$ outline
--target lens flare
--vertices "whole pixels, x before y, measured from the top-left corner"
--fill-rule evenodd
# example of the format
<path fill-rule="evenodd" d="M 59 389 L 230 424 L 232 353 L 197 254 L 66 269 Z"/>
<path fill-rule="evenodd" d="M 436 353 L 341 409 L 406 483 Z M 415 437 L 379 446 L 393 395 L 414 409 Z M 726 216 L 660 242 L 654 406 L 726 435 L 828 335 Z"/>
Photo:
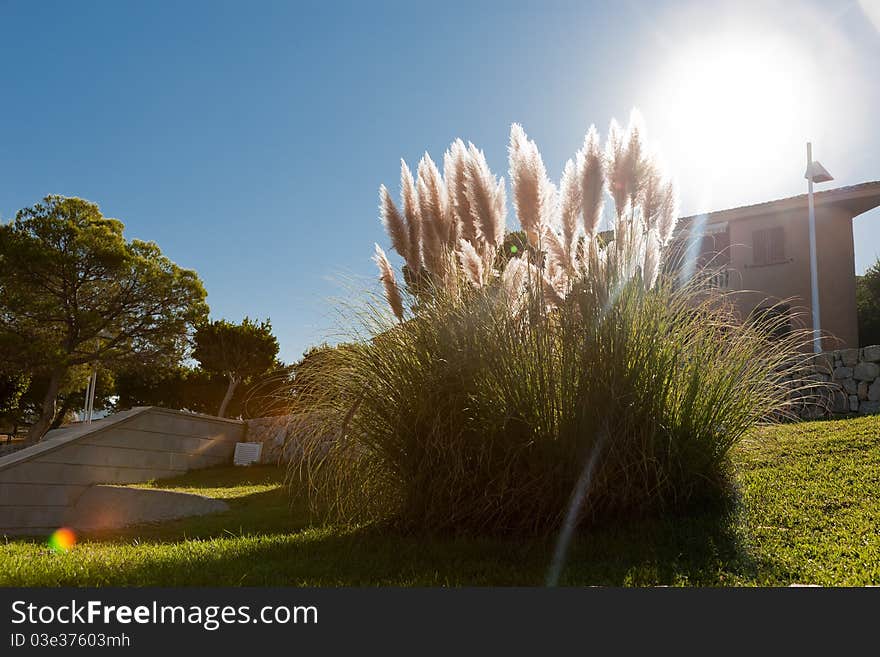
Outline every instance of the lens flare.
<path fill-rule="evenodd" d="M 607 431 L 602 431 L 598 435 L 572 494 L 564 523 L 560 531 L 557 541 L 552 562 L 547 575 L 546 584 L 549 588 L 557 586 L 563 569 L 566 563 L 568 551 L 577 525 L 577 520 L 589 491 L 595 469 L 602 450 L 607 438 Z"/>
<path fill-rule="evenodd" d="M 72 529 L 63 527 L 54 532 L 49 539 L 48 544 L 52 551 L 58 553 L 64 553 L 70 550 L 76 542 L 76 536 Z"/>
<path fill-rule="evenodd" d="M 685 285 L 692 279 L 696 272 L 697 266 L 697 260 L 700 254 L 704 228 L 709 215 L 701 214 L 693 218 L 690 228 L 686 249 L 683 261 L 679 270 L 679 285 Z"/>

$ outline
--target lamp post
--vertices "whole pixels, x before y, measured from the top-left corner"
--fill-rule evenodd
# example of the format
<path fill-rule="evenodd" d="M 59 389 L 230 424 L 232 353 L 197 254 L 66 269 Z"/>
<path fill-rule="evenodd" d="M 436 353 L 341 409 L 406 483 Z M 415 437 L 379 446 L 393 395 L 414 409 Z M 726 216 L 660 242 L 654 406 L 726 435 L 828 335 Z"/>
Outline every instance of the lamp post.
<path fill-rule="evenodd" d="M 85 395 L 85 407 L 83 415 L 83 421 L 88 424 L 92 422 L 94 407 L 94 402 L 96 389 L 97 373 L 97 362 L 95 362 L 92 373 L 89 379 Z M 106 341 L 111 340 L 113 336 L 109 331 L 103 329 L 99 332 L 98 337 Z"/>
<path fill-rule="evenodd" d="M 817 266 L 817 252 L 813 187 L 814 183 L 826 182 L 834 179 L 829 172 L 817 161 L 813 161 L 811 143 L 807 141 L 807 168 L 804 176 L 808 181 L 809 240 L 810 250 L 811 292 L 811 301 L 813 332 L 813 347 L 815 353 L 821 353 L 822 349 L 820 317 L 820 309 Z"/>
<path fill-rule="evenodd" d="M 88 424 L 92 423 L 93 408 L 96 384 L 97 367 L 95 366 L 91 375 L 90 376 L 86 391 L 84 418 L 84 422 Z"/>

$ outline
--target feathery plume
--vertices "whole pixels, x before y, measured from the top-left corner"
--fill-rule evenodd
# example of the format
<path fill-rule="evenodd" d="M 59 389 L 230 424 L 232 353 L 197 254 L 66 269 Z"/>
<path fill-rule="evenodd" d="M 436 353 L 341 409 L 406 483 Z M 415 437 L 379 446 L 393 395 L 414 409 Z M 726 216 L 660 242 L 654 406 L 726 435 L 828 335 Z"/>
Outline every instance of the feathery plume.
<path fill-rule="evenodd" d="M 500 177 L 496 186 L 494 198 L 495 218 L 495 230 L 493 250 L 497 249 L 503 242 L 506 229 L 506 222 L 507 208 L 505 184 L 504 178 Z"/>
<path fill-rule="evenodd" d="M 435 235 L 431 232 L 425 234 L 423 241 L 423 260 L 426 271 L 435 276 L 442 278 L 445 274 L 445 269 L 443 265 L 443 255 L 444 251 L 441 243 L 437 240 Z"/>
<path fill-rule="evenodd" d="M 641 204 L 643 215 L 649 228 L 656 226 L 658 216 L 658 211 L 662 202 L 662 179 L 657 167 L 649 164 L 646 168 Z"/>
<path fill-rule="evenodd" d="M 621 217 L 628 195 L 627 175 L 626 166 L 626 151 L 623 132 L 616 120 L 612 119 L 609 128 L 604 154 L 610 193 L 615 203 L 617 215 Z"/>
<path fill-rule="evenodd" d="M 557 288 L 555 281 L 549 279 L 546 275 L 542 275 L 541 278 L 543 295 L 545 304 L 549 306 L 559 306 L 564 302 L 564 297 Z"/>
<path fill-rule="evenodd" d="M 579 180 L 577 166 L 573 160 L 569 159 L 566 163 L 560 183 L 559 198 L 559 221 L 562 231 L 562 241 L 566 259 L 570 264 L 574 262 L 574 250 L 575 242 L 578 232 L 578 224 L 581 211 L 582 197 L 581 185 Z"/>
<path fill-rule="evenodd" d="M 558 274 L 567 272 L 571 269 L 572 265 L 569 253 L 563 242 L 549 226 L 545 226 L 542 233 L 541 246 L 547 255 L 547 264 L 551 277 L 555 278 Z"/>
<path fill-rule="evenodd" d="M 623 183 L 626 196 L 631 204 L 636 204 L 643 194 L 646 178 L 650 171 L 650 161 L 645 144 L 645 133 L 644 122 L 641 114 L 637 109 L 633 108 L 630 115 L 622 166 L 623 172 Z"/>
<path fill-rule="evenodd" d="M 552 280 L 545 276 L 538 267 L 528 261 L 523 257 L 517 256 L 509 260 L 502 274 L 501 286 L 504 291 L 513 314 L 518 314 L 524 304 L 526 292 L 531 289 L 536 291 L 540 288 L 545 304 L 551 306 L 557 306 L 563 302 L 563 297 L 556 288 Z"/>
<path fill-rule="evenodd" d="M 409 253 L 405 256 L 408 267 L 414 272 L 418 272 L 421 267 L 421 218 L 419 212 L 418 200 L 414 180 L 411 172 L 405 161 L 401 158 L 401 193 L 404 218 L 405 216 L 409 237 Z"/>
<path fill-rule="evenodd" d="M 470 285 L 483 286 L 493 277 L 499 277 L 503 292 L 516 304 L 524 285 L 542 292 L 548 304 L 559 303 L 566 296 L 576 274 L 590 277 L 600 284 L 621 284 L 641 269 L 646 287 L 655 285 L 665 249 L 674 232 L 678 212 L 675 187 L 652 152 L 647 149 L 641 115 L 633 109 L 626 132 L 613 119 L 603 147 L 595 127 L 591 125 L 575 158 L 566 162 L 558 190 L 549 180 L 538 148 L 518 123 L 511 126 L 508 154 L 513 202 L 530 246 L 529 252 L 509 261 L 500 273 L 495 269 L 498 250 L 504 239 L 507 209 L 505 182 L 491 172 L 484 153 L 472 143 L 456 139 L 444 153 L 442 174 L 427 152 L 420 160 L 415 181 L 405 162 L 401 161 L 402 213 L 384 186 L 380 188 L 382 219 L 394 247 L 407 261 L 406 281 L 419 280 L 419 272 L 430 274 L 434 282 L 445 286 L 454 285 L 459 266 Z M 376 255 L 389 301 L 398 317 L 402 317 L 403 305 L 393 272 L 381 250 Z M 607 245 L 598 237 L 606 190 L 615 202 L 612 239 Z"/>
<path fill-rule="evenodd" d="M 504 198 L 503 181 L 498 182 L 489 168 L 484 155 L 474 144 L 468 143 L 468 159 L 465 164 L 465 176 L 467 197 L 477 233 L 477 239 L 493 245 L 499 244 L 504 234 L 504 215 L 500 213 L 502 199 Z"/>
<path fill-rule="evenodd" d="M 671 239 L 678 219 L 678 200 L 677 193 L 674 182 L 670 179 L 662 185 L 656 223 L 658 230 L 661 246 L 666 246 Z"/>
<path fill-rule="evenodd" d="M 572 264 L 575 271 L 585 276 L 590 270 L 590 263 L 593 258 L 597 245 L 597 240 L 587 235 L 583 235 L 576 238 L 572 251 Z"/>
<path fill-rule="evenodd" d="M 447 225 L 446 196 L 446 190 L 438 169 L 426 152 L 418 166 L 417 180 L 419 213 L 421 221 L 421 231 L 423 256 L 426 266 L 431 273 L 442 275 L 444 268 L 442 261 L 442 255 L 445 250 L 449 229 Z"/>
<path fill-rule="evenodd" d="M 446 197 L 445 185 L 437 166 L 426 151 L 419 163 L 417 176 L 418 180 L 418 202 L 423 231 L 429 228 L 434 231 L 438 238 L 445 242 L 448 238 L 449 231 L 447 226 Z"/>
<path fill-rule="evenodd" d="M 448 200 L 448 206 L 457 226 L 457 231 L 462 238 L 472 242 L 476 241 L 476 227 L 467 194 L 466 166 L 469 159 L 468 151 L 461 139 L 456 139 L 444 155 L 444 174 L 447 188 Z"/>
<path fill-rule="evenodd" d="M 595 126 L 591 125 L 585 138 L 584 144 L 577 157 L 578 174 L 580 181 L 582 204 L 583 228 L 588 235 L 595 235 L 598 231 L 599 222 L 601 218 L 604 204 L 605 180 L 605 164 L 600 144 L 599 136 Z"/>
<path fill-rule="evenodd" d="M 637 268 L 643 268 L 644 264 L 647 229 L 641 213 L 637 211 L 634 215 L 631 225 L 632 234 L 631 241 L 631 245 L 630 266 L 633 271 Z"/>
<path fill-rule="evenodd" d="M 461 239 L 459 243 L 459 248 L 458 255 L 462 269 L 468 281 L 475 287 L 481 287 L 484 283 L 484 262 L 472 244 L 466 240 Z"/>
<path fill-rule="evenodd" d="M 614 264 L 620 280 L 631 280 L 637 269 L 643 268 L 645 253 L 645 227 L 638 208 L 632 208 L 627 200 L 625 213 L 616 221 L 614 245 L 616 243 L 615 259 Z"/>
<path fill-rule="evenodd" d="M 543 231 L 543 226 L 549 224 L 554 208 L 555 189 L 547 178 L 546 169 L 536 144 L 528 138 L 521 125 L 515 123 L 511 125 L 509 148 L 509 171 L 514 203 L 519 221 L 532 246 L 537 246 Z"/>
<path fill-rule="evenodd" d="M 654 287 L 659 273 L 660 261 L 660 239 L 658 234 L 658 230 L 655 226 L 654 228 L 649 229 L 646 239 L 645 248 L 645 254 L 643 268 L 643 276 L 645 289 L 649 290 Z"/>
<path fill-rule="evenodd" d="M 380 280 L 384 286 L 385 295 L 391 309 L 398 320 L 402 322 L 404 314 L 402 297 L 396 281 L 393 269 L 385 253 L 378 244 L 375 244 L 375 254 L 372 258 L 379 268 L 380 274 Z"/>
<path fill-rule="evenodd" d="M 382 223 L 392 243 L 393 248 L 408 262 L 410 253 L 409 240 L 409 232 L 405 221 L 384 184 L 380 186 L 380 213 Z"/>
<path fill-rule="evenodd" d="M 601 248 L 596 243 L 594 251 L 595 255 L 594 268 L 594 275 L 596 280 L 607 284 L 608 272 L 611 266 L 610 261 L 613 265 L 614 253 L 615 249 L 612 243 Z"/>
<path fill-rule="evenodd" d="M 528 271 L 528 265 L 522 257 L 518 256 L 509 260 L 506 265 L 502 274 L 501 281 L 501 286 L 506 296 L 512 312 L 517 313 L 522 303 L 522 299 L 525 288 Z"/>

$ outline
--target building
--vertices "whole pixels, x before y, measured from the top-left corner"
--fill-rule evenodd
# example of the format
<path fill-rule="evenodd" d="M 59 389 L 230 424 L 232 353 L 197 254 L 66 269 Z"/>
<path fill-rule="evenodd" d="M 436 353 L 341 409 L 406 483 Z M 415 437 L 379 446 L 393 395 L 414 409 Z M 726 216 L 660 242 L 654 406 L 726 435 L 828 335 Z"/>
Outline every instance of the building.
<path fill-rule="evenodd" d="M 811 327 L 811 287 L 808 206 L 807 194 L 788 198 L 682 218 L 676 230 L 676 241 L 686 256 L 683 261 L 709 267 L 714 272 L 708 283 L 724 289 L 742 291 L 735 296 L 738 313 L 745 319 L 773 307 L 775 312 L 790 313 L 792 326 Z M 814 193 L 816 229 L 820 316 L 824 350 L 859 346 L 856 304 L 856 287 L 852 222 L 855 217 L 880 205 L 880 180 Z"/>

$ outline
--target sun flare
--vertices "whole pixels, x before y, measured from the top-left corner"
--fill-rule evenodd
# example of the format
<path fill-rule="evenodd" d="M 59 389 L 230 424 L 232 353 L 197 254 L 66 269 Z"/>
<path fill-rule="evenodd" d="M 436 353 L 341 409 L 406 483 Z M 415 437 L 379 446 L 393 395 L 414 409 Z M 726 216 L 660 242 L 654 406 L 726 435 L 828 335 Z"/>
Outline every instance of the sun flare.
<path fill-rule="evenodd" d="M 660 124 L 664 150 L 685 178 L 700 186 L 702 195 L 710 195 L 716 183 L 738 173 L 751 172 L 757 177 L 777 174 L 778 170 L 797 168 L 796 151 L 809 138 L 820 108 L 810 76 L 810 56 L 802 51 L 799 44 L 777 37 L 729 35 L 722 37 L 705 37 L 677 48 L 658 78 L 659 88 L 654 92 L 655 110 L 651 113 Z"/>

